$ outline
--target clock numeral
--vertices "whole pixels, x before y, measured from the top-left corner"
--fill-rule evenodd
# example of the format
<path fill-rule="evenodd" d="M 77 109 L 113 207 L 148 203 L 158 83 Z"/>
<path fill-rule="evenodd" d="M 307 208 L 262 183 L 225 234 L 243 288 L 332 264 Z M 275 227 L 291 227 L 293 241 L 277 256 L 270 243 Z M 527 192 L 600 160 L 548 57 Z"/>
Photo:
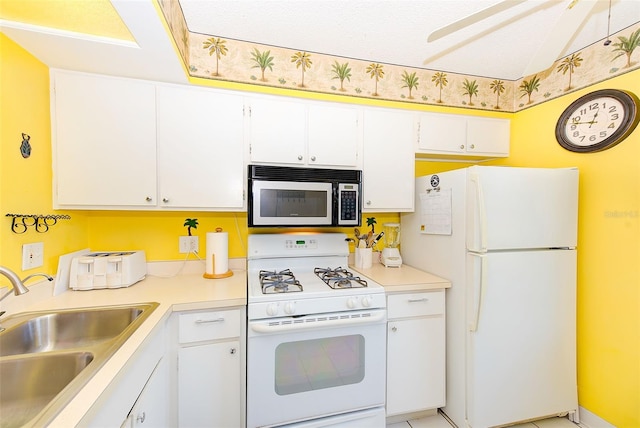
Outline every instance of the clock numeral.
<path fill-rule="evenodd" d="M 613 120 L 617 120 L 619 117 L 620 116 L 616 113 L 615 113 L 611 115 L 611 119 Z"/>
<path fill-rule="evenodd" d="M 617 107 L 614 105 L 610 107 L 609 108 L 609 113 L 612 113 L 617 111 Z"/>
<path fill-rule="evenodd" d="M 605 138 L 607 136 L 607 132 L 605 131 L 601 131 L 600 134 L 600 138 Z"/>
<path fill-rule="evenodd" d="M 606 128 L 615 129 L 615 125 L 616 124 L 612 123 Z"/>

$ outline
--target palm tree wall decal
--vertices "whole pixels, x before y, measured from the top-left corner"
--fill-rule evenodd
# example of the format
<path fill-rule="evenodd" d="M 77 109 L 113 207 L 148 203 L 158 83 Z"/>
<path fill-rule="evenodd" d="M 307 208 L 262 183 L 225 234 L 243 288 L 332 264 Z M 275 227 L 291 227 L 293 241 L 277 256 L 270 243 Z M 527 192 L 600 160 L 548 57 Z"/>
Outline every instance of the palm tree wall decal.
<path fill-rule="evenodd" d="M 401 87 L 405 88 L 409 88 L 409 92 L 408 99 L 413 99 L 412 92 L 413 89 L 417 89 L 417 88 L 419 84 L 419 79 L 416 75 L 416 71 L 410 74 L 405 70 L 402 75 L 403 86 Z"/>
<path fill-rule="evenodd" d="M 196 219 L 187 218 L 185 221 L 183 226 L 187 227 L 188 232 L 188 236 L 192 236 L 191 230 L 192 228 L 196 229 L 198 225 L 198 220 Z"/>
<path fill-rule="evenodd" d="M 256 64 L 251 68 L 261 68 L 261 81 L 267 81 L 264 74 L 267 68 L 271 71 L 273 71 L 273 61 L 274 57 L 270 55 L 270 50 L 265 51 L 261 52 L 256 48 L 251 52 L 252 59 Z"/>
<path fill-rule="evenodd" d="M 499 100 L 500 96 L 505 90 L 504 81 L 495 79 L 497 80 L 493 80 L 490 84 L 490 88 L 495 94 L 496 92 L 496 105 L 493 107 L 496 109 L 500 109 L 500 105 Z"/>
<path fill-rule="evenodd" d="M 564 76 L 569 71 L 569 80 L 568 85 L 565 91 L 571 90 L 571 79 L 575 69 L 580 66 L 583 60 L 580 56 L 580 52 L 579 52 L 571 55 L 571 56 L 564 58 L 560 64 L 557 68 L 557 72 L 562 72 Z"/>
<path fill-rule="evenodd" d="M 442 103 L 442 90 L 448 83 L 447 74 L 442 72 L 438 72 L 433 75 L 431 80 L 432 80 L 439 89 L 439 94 L 438 103 Z"/>
<path fill-rule="evenodd" d="M 219 76 L 219 61 L 221 56 L 225 56 L 228 51 L 227 47 L 225 45 L 227 41 L 220 38 L 211 37 L 203 42 L 203 48 L 209 50 L 209 55 L 212 56 L 215 54 L 216 60 L 216 66 L 215 73 L 212 74 L 215 76 Z"/>
<path fill-rule="evenodd" d="M 302 52 L 298 51 L 291 58 L 291 62 L 295 63 L 297 68 L 301 68 L 301 83 L 297 86 L 301 87 L 305 87 L 304 82 L 304 76 L 305 70 L 311 67 L 312 63 L 310 56 L 307 52 Z"/>
<path fill-rule="evenodd" d="M 525 80 L 522 82 L 519 88 L 520 92 L 522 92 L 521 98 L 528 94 L 528 100 L 527 104 L 531 104 L 532 101 L 531 98 L 532 93 L 539 90 L 540 83 L 540 79 L 535 74 L 529 81 Z"/>
<path fill-rule="evenodd" d="M 352 75 L 351 73 L 351 69 L 348 62 L 341 64 L 336 60 L 332 66 L 332 72 L 334 75 L 331 79 L 340 79 L 340 91 L 345 91 L 343 84 L 345 79 L 349 81 Z"/>
<path fill-rule="evenodd" d="M 476 80 L 470 81 L 466 78 L 463 84 L 463 88 L 464 90 L 463 95 L 468 95 L 469 97 L 469 104 L 470 106 L 474 105 L 472 101 L 472 97 L 478 95 L 478 85 Z"/>
<path fill-rule="evenodd" d="M 373 96 L 378 96 L 379 94 L 377 92 L 378 81 L 383 78 L 385 73 L 383 69 L 383 65 L 376 63 L 371 63 L 366 69 L 366 73 L 370 75 L 370 78 L 375 78 L 375 88 Z"/>
<path fill-rule="evenodd" d="M 636 48 L 640 46 L 640 28 L 638 30 L 632 33 L 629 38 L 622 36 L 618 36 L 619 42 L 613 44 L 614 48 L 615 46 L 614 52 L 619 52 L 613 59 L 626 55 L 627 62 L 626 63 L 625 68 L 631 67 L 631 56 L 633 52 Z"/>

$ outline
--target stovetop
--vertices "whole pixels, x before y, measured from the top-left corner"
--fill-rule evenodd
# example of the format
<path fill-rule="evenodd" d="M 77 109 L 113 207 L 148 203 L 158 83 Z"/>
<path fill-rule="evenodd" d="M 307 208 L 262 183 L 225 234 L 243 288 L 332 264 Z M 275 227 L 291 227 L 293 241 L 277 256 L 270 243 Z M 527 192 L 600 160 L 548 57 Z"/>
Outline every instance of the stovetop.
<path fill-rule="evenodd" d="M 386 307 L 384 288 L 370 279 L 361 277 L 348 269 L 348 244 L 346 235 L 341 233 L 301 234 L 277 234 L 249 235 L 247 268 L 248 288 L 249 318 L 264 318 L 369 309 Z M 260 272 L 267 277 L 266 293 L 263 292 L 264 284 L 260 279 Z"/>

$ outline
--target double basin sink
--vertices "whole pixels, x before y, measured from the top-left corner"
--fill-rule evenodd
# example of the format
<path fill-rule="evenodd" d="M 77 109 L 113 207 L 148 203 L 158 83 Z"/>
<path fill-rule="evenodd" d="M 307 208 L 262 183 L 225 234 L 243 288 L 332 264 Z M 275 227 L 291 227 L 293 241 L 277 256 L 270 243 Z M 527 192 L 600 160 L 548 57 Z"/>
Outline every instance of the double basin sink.
<path fill-rule="evenodd" d="M 77 393 L 86 383 L 134 332 L 159 304 L 144 303 L 134 305 L 108 306 L 62 310 L 33 312 L 17 314 L 1 321 L 4 329 L 0 334 L 0 428 L 10 428 L 33 424 L 46 425 Z"/>

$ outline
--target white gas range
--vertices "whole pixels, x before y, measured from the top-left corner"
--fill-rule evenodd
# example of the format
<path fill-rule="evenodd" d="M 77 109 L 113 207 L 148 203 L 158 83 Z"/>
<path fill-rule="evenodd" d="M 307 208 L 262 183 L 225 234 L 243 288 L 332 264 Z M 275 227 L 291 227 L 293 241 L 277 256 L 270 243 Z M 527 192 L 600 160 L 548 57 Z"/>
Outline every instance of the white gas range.
<path fill-rule="evenodd" d="M 280 234 L 254 234 L 249 236 L 247 264 L 248 278 L 248 296 L 247 427 L 276 426 L 287 424 L 321 426 L 341 423 L 345 426 L 384 426 L 386 343 L 386 301 L 383 286 L 348 271 L 348 237 L 341 233 L 284 233 Z"/>

